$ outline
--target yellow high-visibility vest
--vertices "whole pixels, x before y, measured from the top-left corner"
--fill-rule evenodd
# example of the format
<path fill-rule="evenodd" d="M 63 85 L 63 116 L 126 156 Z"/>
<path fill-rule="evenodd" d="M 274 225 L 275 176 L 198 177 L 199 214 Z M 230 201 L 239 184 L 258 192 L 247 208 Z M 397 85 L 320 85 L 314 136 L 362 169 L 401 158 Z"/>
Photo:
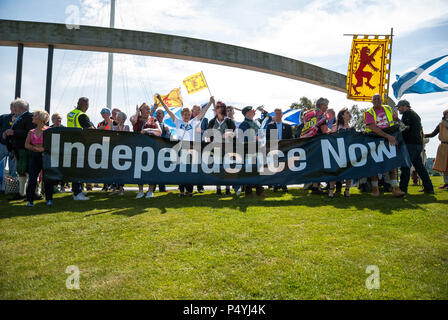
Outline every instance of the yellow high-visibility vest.
<path fill-rule="evenodd" d="M 393 119 L 393 113 L 394 113 L 391 107 L 387 105 L 382 105 L 383 108 L 386 114 L 389 125 L 389 126 L 393 126 L 395 123 Z M 373 117 L 376 125 L 376 113 L 374 107 L 372 107 L 364 113 L 363 117 L 364 119 L 364 124 L 366 119 L 365 120 L 366 114 L 367 112 L 371 114 Z M 372 132 L 372 130 L 367 127 L 366 128 L 366 132 Z"/>
<path fill-rule="evenodd" d="M 69 127 L 82 128 L 79 122 L 79 117 L 81 114 L 85 114 L 85 113 L 78 109 L 73 109 L 67 116 L 67 127 Z M 86 116 L 88 117 L 87 114 Z"/>

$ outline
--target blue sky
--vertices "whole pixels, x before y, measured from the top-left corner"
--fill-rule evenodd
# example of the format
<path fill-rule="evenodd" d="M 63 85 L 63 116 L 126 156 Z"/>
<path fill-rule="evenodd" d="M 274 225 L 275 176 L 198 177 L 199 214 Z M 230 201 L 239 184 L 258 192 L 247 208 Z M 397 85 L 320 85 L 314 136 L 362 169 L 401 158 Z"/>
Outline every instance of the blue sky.
<path fill-rule="evenodd" d="M 431 59 L 448 53 L 448 1 L 401 1 L 346 1 L 326 0 L 304 1 L 203 1 L 197 0 L 183 1 L 117 0 L 116 27 L 120 28 L 174 34 L 234 44 L 298 59 L 345 74 L 347 70 L 351 40 L 344 33 L 388 34 L 394 28 L 391 78 Z M 202 70 L 216 99 L 238 106 L 264 104 L 270 111 L 279 106 L 284 109 L 304 95 L 314 100 L 322 96 L 329 98 L 331 107 L 336 110 L 356 104 L 363 106 L 370 105 L 347 100 L 343 93 L 293 80 L 246 70 L 187 61 L 135 56 L 119 54 L 115 56 L 113 103 L 129 114 L 143 101 L 151 102 L 154 92 L 166 93 L 172 88 L 181 86 L 185 105 L 203 102 L 208 99 L 208 91 L 204 90 L 189 96 L 181 85 L 183 78 Z M 91 117 L 96 121 L 100 120 L 99 110 L 106 104 L 106 74 L 107 54 L 64 50 L 56 50 L 53 70 L 52 109 L 65 115 L 75 104 L 78 97 L 84 95 L 91 99 Z M 68 17 L 65 10 L 72 4 L 80 9 L 80 25 L 108 26 L 109 12 L 109 0 L 14 0 L 0 0 L 0 19 L 9 19 L 65 23 Z M 22 90 L 22 96 L 29 101 L 33 110 L 41 108 L 44 103 L 47 50 L 25 48 Z M 440 119 L 443 110 L 448 108 L 448 92 L 423 95 L 410 94 L 404 96 L 421 116 L 425 132 L 432 131 Z M 6 113 L 14 94 L 17 48 L 0 46 L 0 112 Z M 433 139 L 427 147 L 428 155 L 434 157 L 438 144 L 438 139 Z"/>

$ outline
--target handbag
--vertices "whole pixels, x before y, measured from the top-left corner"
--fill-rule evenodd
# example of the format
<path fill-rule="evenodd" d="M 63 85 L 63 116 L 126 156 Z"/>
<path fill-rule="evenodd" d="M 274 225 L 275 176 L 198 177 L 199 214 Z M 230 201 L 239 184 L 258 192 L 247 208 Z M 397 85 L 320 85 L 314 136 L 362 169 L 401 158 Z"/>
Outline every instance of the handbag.
<path fill-rule="evenodd" d="M 19 193 L 19 181 L 18 177 L 15 177 L 5 176 L 5 181 L 6 179 L 5 186 L 5 194 L 15 194 Z"/>

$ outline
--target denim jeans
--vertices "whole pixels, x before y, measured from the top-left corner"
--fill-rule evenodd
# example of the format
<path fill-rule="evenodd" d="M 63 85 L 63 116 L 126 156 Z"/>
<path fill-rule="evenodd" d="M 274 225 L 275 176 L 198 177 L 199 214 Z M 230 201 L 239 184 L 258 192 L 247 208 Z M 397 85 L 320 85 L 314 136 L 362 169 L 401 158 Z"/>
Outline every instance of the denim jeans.
<path fill-rule="evenodd" d="M 407 148 L 410 159 L 417 173 L 422 180 L 423 186 L 425 191 L 433 191 L 433 186 L 428 173 L 423 163 L 421 155 L 424 146 L 415 144 L 406 144 Z M 402 192 L 407 192 L 409 182 L 410 178 L 410 167 L 401 167 L 401 171 L 400 182 L 399 186 Z"/>

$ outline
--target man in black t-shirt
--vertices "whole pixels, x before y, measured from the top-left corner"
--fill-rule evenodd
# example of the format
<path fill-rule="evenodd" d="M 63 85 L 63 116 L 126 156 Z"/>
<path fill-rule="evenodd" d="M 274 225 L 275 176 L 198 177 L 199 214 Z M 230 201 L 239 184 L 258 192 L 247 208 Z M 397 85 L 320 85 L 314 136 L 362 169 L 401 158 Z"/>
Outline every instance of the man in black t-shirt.
<path fill-rule="evenodd" d="M 412 110 L 410 104 L 407 100 L 400 100 L 397 105 L 399 112 L 402 116 L 401 122 L 406 126 L 402 133 L 403 139 L 406 144 L 410 159 L 415 169 L 422 180 L 423 186 L 424 187 L 423 192 L 430 194 L 434 194 L 433 187 L 431 180 L 422 160 L 423 142 L 421 120 L 417 113 Z M 399 188 L 404 192 L 407 193 L 410 176 L 410 167 L 401 167 L 401 172 Z"/>

